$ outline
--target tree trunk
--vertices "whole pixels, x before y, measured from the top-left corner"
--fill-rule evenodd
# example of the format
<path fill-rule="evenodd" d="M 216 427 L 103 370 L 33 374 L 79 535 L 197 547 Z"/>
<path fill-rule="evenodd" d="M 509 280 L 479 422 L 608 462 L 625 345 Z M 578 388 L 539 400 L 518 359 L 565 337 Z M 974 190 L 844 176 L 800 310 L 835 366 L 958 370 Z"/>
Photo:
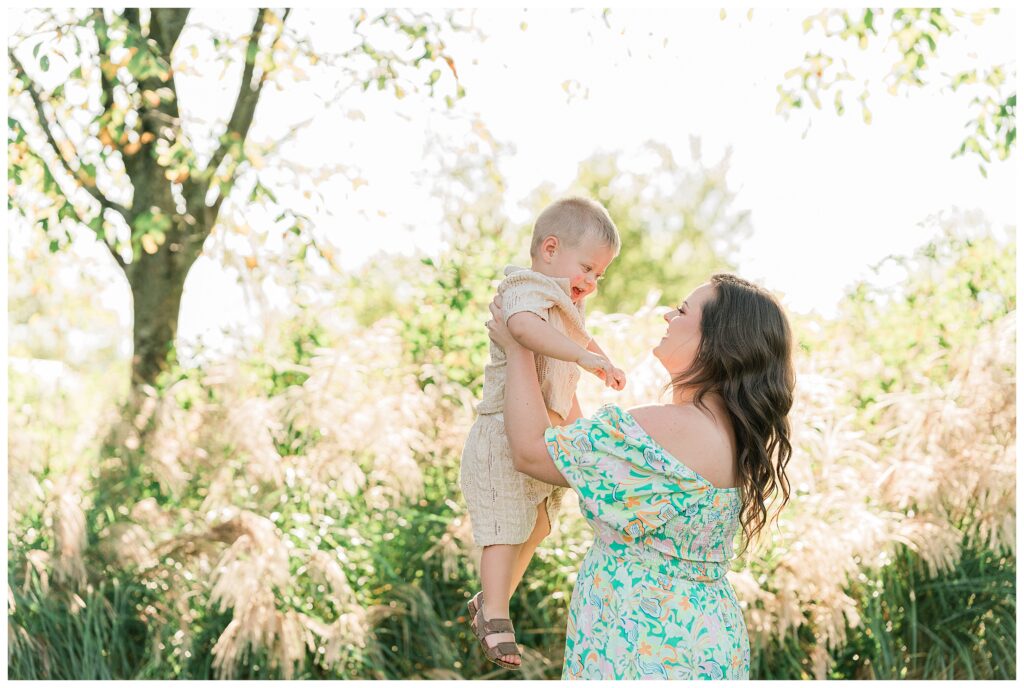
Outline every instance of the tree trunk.
<path fill-rule="evenodd" d="M 184 281 L 194 260 L 173 246 L 163 246 L 154 254 L 142 253 L 137 264 L 131 266 L 128 275 L 133 298 L 134 323 L 133 330 L 133 350 L 131 379 L 133 391 L 139 390 L 145 385 L 154 385 L 160 373 L 168 369 L 174 360 L 174 345 Z"/>

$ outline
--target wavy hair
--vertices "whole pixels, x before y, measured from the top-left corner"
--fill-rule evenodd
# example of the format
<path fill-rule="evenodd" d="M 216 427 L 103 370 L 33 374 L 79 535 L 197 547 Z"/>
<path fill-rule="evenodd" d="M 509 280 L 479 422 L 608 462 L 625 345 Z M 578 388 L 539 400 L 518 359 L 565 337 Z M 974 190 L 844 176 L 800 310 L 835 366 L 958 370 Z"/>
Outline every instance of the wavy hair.
<path fill-rule="evenodd" d="M 741 502 L 740 521 L 744 535 L 744 551 L 768 523 L 768 506 L 781 493 L 781 500 L 774 514 L 775 520 L 790 497 L 790 483 L 784 471 L 792 453 L 788 415 L 792 405 L 795 382 L 792 354 L 792 335 L 786 315 L 775 297 L 767 290 L 731 274 L 719 273 L 709 278 L 715 294 L 703 305 L 700 324 L 701 340 L 693 363 L 669 384 L 674 389 L 685 388 L 694 390 L 694 405 L 707 411 L 702 398 L 711 392 L 720 396 L 726 405 L 735 431 Z"/>

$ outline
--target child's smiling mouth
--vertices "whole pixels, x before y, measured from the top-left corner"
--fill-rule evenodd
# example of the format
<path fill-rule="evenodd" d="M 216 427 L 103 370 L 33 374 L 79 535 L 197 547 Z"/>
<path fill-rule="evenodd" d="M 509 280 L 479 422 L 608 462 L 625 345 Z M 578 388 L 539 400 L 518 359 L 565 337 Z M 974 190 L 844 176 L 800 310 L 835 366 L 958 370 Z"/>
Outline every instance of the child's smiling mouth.
<path fill-rule="evenodd" d="M 572 287 L 572 296 L 573 300 L 575 300 L 579 298 L 583 295 L 583 291 L 580 289 L 576 287 Z"/>

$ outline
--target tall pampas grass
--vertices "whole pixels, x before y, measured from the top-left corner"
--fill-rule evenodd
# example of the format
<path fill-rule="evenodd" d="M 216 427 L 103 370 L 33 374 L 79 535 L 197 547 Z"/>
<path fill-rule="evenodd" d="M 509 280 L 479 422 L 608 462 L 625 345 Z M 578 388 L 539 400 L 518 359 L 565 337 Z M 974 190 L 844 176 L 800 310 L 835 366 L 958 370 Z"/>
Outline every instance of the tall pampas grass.
<path fill-rule="evenodd" d="M 442 303 L 416 304 L 430 316 L 410 330 L 410 316 L 370 319 L 339 307 L 281 320 L 248 358 L 174 369 L 111 434 L 94 396 L 44 395 L 19 373 L 13 374 L 9 452 L 9 658 L 16 677 L 213 678 L 442 678 L 491 676 L 466 623 L 465 602 L 477 587 L 477 551 L 457 482 L 459 453 L 474 416 L 476 374 L 465 368 L 486 343 L 484 300 L 468 305 L 460 291 L 457 314 Z M 950 310 L 858 305 L 833 324 L 794 319 L 798 384 L 792 415 L 794 455 L 787 469 L 794 493 L 778 522 L 728 573 L 744 611 L 759 672 L 811 677 L 949 678 L 1012 675 L 1013 591 L 1004 584 L 1015 553 L 1015 312 L 1009 296 L 964 330 L 943 320 L 949 346 L 932 345 L 930 317 L 948 319 Z M 513 599 L 513 613 L 535 677 L 558 677 L 569 594 L 592 536 L 571 493 Z M 578 393 L 585 414 L 610 401 L 627 408 L 662 400 L 668 378 L 649 351 L 665 329 L 655 293 L 633 314 L 588 314 L 588 328 L 630 380 L 620 393 L 584 373 Z M 964 269 L 988 269 L 988 255 L 962 247 Z M 858 655 L 873 643 L 882 648 L 871 667 Z"/>

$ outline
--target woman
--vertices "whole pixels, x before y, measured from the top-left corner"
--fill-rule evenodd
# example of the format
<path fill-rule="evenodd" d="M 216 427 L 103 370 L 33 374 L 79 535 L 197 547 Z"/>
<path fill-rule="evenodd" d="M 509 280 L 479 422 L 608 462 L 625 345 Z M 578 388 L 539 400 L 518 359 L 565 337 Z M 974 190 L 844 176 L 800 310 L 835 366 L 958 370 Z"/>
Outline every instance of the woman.
<path fill-rule="evenodd" d="M 572 488 L 579 494 L 581 510 L 595 532 L 595 542 L 582 563 L 571 600 L 562 678 L 566 679 L 713 678 L 744 679 L 749 677 L 749 643 L 742 612 L 726 576 L 738 527 L 749 544 L 767 523 L 766 503 L 781 491 L 781 508 L 789 498 L 789 484 L 783 472 L 791 454 L 788 419 L 794 384 L 789 323 L 775 298 L 765 290 L 732 275 L 717 274 L 687 297 L 681 306 L 665 314 L 667 333 L 652 351 L 671 376 L 672 401 L 624 411 L 612 403 L 568 426 L 549 428 L 531 353 L 509 336 L 497 299 L 491 306 L 490 337 L 508 353 L 504 422 L 517 469 L 539 480 Z"/>

